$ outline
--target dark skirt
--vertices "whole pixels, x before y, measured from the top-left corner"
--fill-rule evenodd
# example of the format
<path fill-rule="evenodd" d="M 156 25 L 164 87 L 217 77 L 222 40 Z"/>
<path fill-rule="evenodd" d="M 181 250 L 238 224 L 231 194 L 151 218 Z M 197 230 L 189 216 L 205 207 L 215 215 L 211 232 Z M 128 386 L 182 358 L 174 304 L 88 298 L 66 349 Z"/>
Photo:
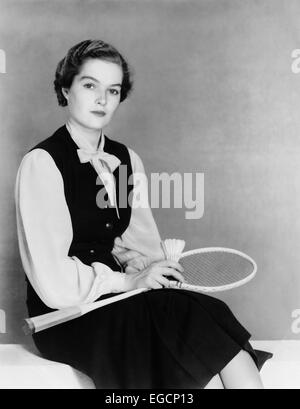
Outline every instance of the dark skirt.
<path fill-rule="evenodd" d="M 250 335 L 234 316 L 226 304 L 218 299 L 202 294 L 180 290 L 161 289 L 151 291 L 114 303 L 93 311 L 79 318 L 38 333 L 33 336 L 36 345 L 45 358 L 71 365 L 91 377 L 97 388 L 133 389 L 140 388 L 150 389 L 159 388 L 204 388 L 213 377 L 217 374 L 242 350 L 249 352 L 259 370 L 272 355 L 266 352 L 253 350 L 249 342 Z"/>

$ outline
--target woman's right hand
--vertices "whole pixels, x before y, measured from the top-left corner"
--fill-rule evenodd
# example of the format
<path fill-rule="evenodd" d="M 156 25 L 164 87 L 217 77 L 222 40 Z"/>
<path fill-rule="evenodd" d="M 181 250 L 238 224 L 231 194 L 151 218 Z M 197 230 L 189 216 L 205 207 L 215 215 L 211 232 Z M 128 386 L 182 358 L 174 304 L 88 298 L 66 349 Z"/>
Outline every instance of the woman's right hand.
<path fill-rule="evenodd" d="M 126 276 L 125 280 L 126 284 L 126 291 L 132 290 L 138 288 L 143 288 L 158 289 L 164 287 L 169 287 L 169 281 L 168 276 L 172 281 L 172 278 L 181 282 L 184 282 L 184 278 L 182 274 L 184 270 L 182 266 L 177 262 L 170 260 L 164 260 L 155 262 L 150 265 L 145 269 L 141 271 L 137 272 L 132 272 Z"/>

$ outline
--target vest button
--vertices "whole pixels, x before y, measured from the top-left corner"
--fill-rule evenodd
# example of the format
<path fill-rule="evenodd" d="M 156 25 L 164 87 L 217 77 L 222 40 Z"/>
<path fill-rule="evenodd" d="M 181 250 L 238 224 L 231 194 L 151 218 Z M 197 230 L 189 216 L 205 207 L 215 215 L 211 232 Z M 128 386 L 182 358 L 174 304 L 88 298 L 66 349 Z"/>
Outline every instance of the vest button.
<path fill-rule="evenodd" d="M 109 230 L 111 230 L 113 228 L 113 224 L 109 222 L 108 221 L 105 225 L 105 227 Z"/>
<path fill-rule="evenodd" d="M 94 253 L 95 252 L 92 248 L 90 251 L 90 253 Z"/>

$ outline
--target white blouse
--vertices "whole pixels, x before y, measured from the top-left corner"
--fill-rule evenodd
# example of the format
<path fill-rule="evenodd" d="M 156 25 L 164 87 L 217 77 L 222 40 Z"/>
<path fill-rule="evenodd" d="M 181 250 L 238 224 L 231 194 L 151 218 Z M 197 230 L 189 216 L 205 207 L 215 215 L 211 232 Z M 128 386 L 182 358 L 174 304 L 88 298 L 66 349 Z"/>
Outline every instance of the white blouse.
<path fill-rule="evenodd" d="M 37 148 L 25 155 L 18 170 L 15 189 L 15 193 L 18 239 L 21 259 L 26 274 L 31 284 L 43 302 L 50 308 L 59 309 L 79 304 L 93 302 L 102 295 L 108 293 L 126 291 L 125 284 L 125 273 L 114 271 L 104 264 L 99 262 L 94 262 L 91 266 L 83 263 L 75 256 L 67 256 L 73 237 L 71 218 L 64 193 L 64 184 L 62 176 L 50 154 L 43 149 Z M 138 188 L 144 196 L 148 206 L 139 207 L 135 205 L 133 196 L 132 212 L 129 226 L 121 237 L 117 239 L 114 254 L 128 250 L 133 250 L 148 258 L 163 259 L 164 255 L 160 245 L 160 236 L 149 205 L 147 179 L 139 177 Z M 128 148 L 133 171 L 134 189 L 137 183 L 135 174 L 145 173 L 144 167 L 140 158 L 132 149 Z M 84 142 L 72 131 L 71 136 L 79 148 L 83 148 Z M 98 147 L 103 149 L 103 143 Z"/>

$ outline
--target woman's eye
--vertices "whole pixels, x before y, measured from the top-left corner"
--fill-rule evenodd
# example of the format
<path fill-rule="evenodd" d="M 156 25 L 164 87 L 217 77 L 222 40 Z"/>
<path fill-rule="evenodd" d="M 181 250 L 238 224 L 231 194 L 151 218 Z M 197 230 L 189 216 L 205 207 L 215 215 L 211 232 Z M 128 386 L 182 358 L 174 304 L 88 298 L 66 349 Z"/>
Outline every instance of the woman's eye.
<path fill-rule="evenodd" d="M 92 83 L 87 83 L 83 85 L 85 88 L 89 89 L 93 89 L 94 88 L 94 84 Z"/>
<path fill-rule="evenodd" d="M 113 95 L 119 95 L 120 93 L 120 91 L 116 89 L 110 89 L 110 93 Z"/>

